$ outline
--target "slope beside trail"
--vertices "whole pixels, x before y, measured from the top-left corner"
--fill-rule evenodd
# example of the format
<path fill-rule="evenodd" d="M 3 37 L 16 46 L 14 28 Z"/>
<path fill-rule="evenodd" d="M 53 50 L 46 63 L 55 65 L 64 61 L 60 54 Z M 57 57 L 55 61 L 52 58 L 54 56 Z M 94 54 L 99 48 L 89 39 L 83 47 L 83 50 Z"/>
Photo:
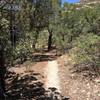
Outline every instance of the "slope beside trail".
<path fill-rule="evenodd" d="M 33 84 L 39 81 L 39 82 L 43 83 L 44 88 L 47 89 L 51 87 L 53 87 L 57 88 L 60 93 L 65 96 L 70 98 L 70 100 L 100 100 L 100 81 L 97 80 L 100 80 L 100 77 L 95 79 L 93 80 L 95 81 L 91 81 L 87 79 L 84 79 L 80 76 L 71 72 L 73 71 L 71 70 L 72 66 L 72 62 L 68 54 L 60 56 L 57 56 L 55 51 L 51 51 L 43 54 L 44 53 L 36 54 L 36 57 L 34 59 L 36 60 L 34 64 L 33 62 L 27 64 L 25 63 L 19 66 L 10 68 L 9 70 L 16 73 L 17 74 L 21 77 L 27 74 L 30 75 L 31 72 L 33 72 L 32 76 L 36 76 L 36 80 L 32 80 L 29 84 Z M 8 86 L 10 84 L 9 82 Z M 21 84 L 22 86 L 22 83 Z"/>

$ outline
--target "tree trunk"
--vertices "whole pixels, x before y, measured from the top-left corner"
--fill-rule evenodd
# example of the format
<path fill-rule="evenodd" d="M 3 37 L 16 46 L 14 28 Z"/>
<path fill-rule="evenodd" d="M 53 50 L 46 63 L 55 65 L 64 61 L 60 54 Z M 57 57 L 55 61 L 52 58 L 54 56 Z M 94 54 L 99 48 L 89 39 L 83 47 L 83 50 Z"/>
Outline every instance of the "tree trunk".
<path fill-rule="evenodd" d="M 62 32 L 60 33 L 63 41 L 65 41 L 65 33 Z"/>
<path fill-rule="evenodd" d="M 48 29 L 49 34 L 48 41 L 48 50 L 50 50 L 52 46 L 52 30 Z"/>
<path fill-rule="evenodd" d="M 10 5 L 11 9 L 10 7 L 10 16 L 9 14 L 10 18 L 10 35 L 12 47 L 15 47 L 16 43 L 16 33 L 15 20 L 15 12 L 13 12 L 13 7 L 14 6 Z M 12 2 L 12 4 L 13 4 L 13 3 Z"/>
<path fill-rule="evenodd" d="M 4 54 L 4 51 L 1 47 L 0 54 L 0 99 L 3 100 L 4 100 L 5 96 L 4 97 L 5 91 L 5 75 L 6 71 L 5 62 Z"/>

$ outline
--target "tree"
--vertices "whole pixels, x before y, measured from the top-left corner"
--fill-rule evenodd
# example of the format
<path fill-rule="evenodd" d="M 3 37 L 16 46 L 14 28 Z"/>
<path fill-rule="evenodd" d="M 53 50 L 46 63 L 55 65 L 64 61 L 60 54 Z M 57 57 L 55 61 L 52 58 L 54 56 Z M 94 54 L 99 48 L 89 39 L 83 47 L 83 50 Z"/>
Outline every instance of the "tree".
<path fill-rule="evenodd" d="M 8 0 L 10 1 L 6 0 L 7 1 L 2 0 L 1 2 L 0 0 L 0 93 L 1 93 L 0 95 L 3 99 L 4 97 L 3 95 L 5 91 L 5 76 L 7 64 L 13 61 L 21 56 L 21 58 L 25 58 L 26 59 L 27 52 L 29 52 L 29 49 L 31 48 L 31 44 L 30 46 L 29 43 L 35 45 L 37 41 L 38 36 L 40 31 L 44 29 L 44 28 L 48 26 L 49 18 L 51 14 L 51 1 L 49 0 L 36 0 L 36 2 L 31 0 Z M 34 40 L 34 41 L 30 43 L 30 37 L 32 41 L 33 38 Z M 33 36 L 35 37 L 32 37 Z M 34 47 L 35 49 L 35 46 Z"/>
<path fill-rule="evenodd" d="M 9 26 L 9 22 L 6 18 L 2 17 L 1 18 L 2 14 L 0 17 L 1 17 L 0 20 L 0 98 L 3 100 L 4 99 L 5 89 L 5 81 L 6 67 L 7 66 L 6 62 L 7 58 L 6 60 L 7 55 L 6 54 L 8 50 L 9 52 L 9 48 L 6 46 L 9 46 L 9 35 L 10 37 L 8 26 Z"/>
<path fill-rule="evenodd" d="M 53 44 L 52 39 L 53 34 L 56 34 L 54 32 L 55 28 L 58 23 L 60 15 L 60 14 L 61 0 L 52 0 L 52 11 L 51 9 L 52 14 L 50 18 L 49 16 L 48 24 L 49 22 L 47 29 L 49 34 L 48 41 L 48 50 L 50 50 L 52 46 L 52 42 Z"/>

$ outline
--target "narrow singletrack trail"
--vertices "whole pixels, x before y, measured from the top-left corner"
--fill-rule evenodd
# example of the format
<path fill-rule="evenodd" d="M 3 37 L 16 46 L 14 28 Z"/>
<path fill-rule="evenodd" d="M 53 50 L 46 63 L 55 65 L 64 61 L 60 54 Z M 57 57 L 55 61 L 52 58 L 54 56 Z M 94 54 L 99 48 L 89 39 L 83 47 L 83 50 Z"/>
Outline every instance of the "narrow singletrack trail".
<path fill-rule="evenodd" d="M 45 85 L 46 89 L 51 88 L 49 87 L 53 88 L 52 87 L 56 88 L 60 93 L 60 80 L 58 74 L 58 70 L 59 72 L 58 66 L 59 66 L 56 60 L 52 60 L 54 61 L 48 61 L 48 63 L 44 71 L 47 79 L 46 80 Z"/>
<path fill-rule="evenodd" d="M 60 56 L 57 56 L 55 51 L 52 51 L 44 53 L 36 54 L 34 60 L 37 60 L 35 61 L 30 63 L 30 62 L 27 64 L 23 63 L 25 64 L 20 65 L 20 67 L 15 67 L 8 69 L 13 72 L 14 72 L 20 76 L 21 77 L 27 74 L 28 75 L 33 72 L 33 76 L 36 77 L 37 80 L 32 80 L 32 82 L 28 82 L 32 84 L 39 82 L 43 83 L 43 88 L 45 88 L 45 90 L 49 90 L 47 89 L 52 88 L 58 89 L 57 90 L 60 94 L 69 98 L 71 98 L 68 100 L 100 100 L 100 81 L 98 82 L 96 81 L 100 80 L 100 78 L 95 79 L 92 81 L 86 78 L 83 78 L 80 74 L 74 73 L 73 72 L 72 67 L 73 69 L 72 62 L 72 61 L 69 55 L 68 54 Z M 23 85 L 22 82 L 21 85 Z M 35 64 L 33 63 L 35 62 Z"/>

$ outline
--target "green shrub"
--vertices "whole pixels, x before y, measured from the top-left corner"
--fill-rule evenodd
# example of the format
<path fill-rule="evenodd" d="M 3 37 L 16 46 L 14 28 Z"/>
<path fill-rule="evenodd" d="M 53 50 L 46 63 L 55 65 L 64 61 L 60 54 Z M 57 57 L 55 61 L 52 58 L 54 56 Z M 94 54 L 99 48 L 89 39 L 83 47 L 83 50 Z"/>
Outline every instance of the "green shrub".
<path fill-rule="evenodd" d="M 31 46 L 31 42 L 30 44 L 29 41 L 21 40 L 17 45 L 14 51 L 14 58 L 15 60 L 20 59 L 21 61 L 21 63 L 27 60 L 27 58 L 29 58 L 31 53 L 33 50 Z"/>
<path fill-rule="evenodd" d="M 100 55 L 100 51 L 99 53 L 100 49 L 100 37 L 91 33 L 90 34 L 84 35 L 82 35 L 76 39 L 76 43 L 75 41 L 74 46 L 76 47 L 71 50 L 71 55 L 74 55 L 72 56 L 74 61 L 78 63 L 87 62 L 92 62 L 98 65 L 100 65 L 100 60 L 99 62 L 100 57 L 99 59 Z"/>

